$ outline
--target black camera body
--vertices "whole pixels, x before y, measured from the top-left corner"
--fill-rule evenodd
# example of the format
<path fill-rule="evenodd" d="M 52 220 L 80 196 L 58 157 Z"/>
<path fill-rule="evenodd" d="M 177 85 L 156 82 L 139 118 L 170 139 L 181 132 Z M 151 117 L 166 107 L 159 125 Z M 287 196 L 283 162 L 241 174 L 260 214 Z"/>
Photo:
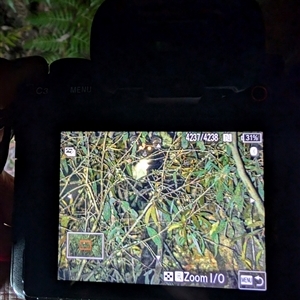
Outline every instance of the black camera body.
<path fill-rule="evenodd" d="M 164 299 L 189 299 L 246 298 L 270 299 L 278 296 L 295 295 L 291 281 L 281 279 L 291 273 L 296 274 L 291 258 L 297 252 L 290 242 L 297 234 L 299 226 L 295 224 L 288 225 L 287 216 L 296 217 L 296 187 L 299 176 L 299 151 L 295 144 L 299 139 L 299 122 L 294 108 L 281 100 L 278 95 L 268 96 L 272 86 L 262 85 L 269 80 L 263 79 L 264 45 L 263 25 L 259 9 L 254 1 L 192 1 L 175 1 L 171 5 L 165 1 L 150 1 L 142 5 L 132 1 L 107 1 L 98 10 L 93 24 L 91 40 L 91 60 L 77 59 L 62 59 L 51 64 L 49 75 L 43 86 L 35 87 L 31 93 L 22 93 L 14 106 L 16 119 L 14 125 L 17 147 L 12 283 L 18 294 L 29 298 L 120 299 Z M 218 266 L 219 272 L 206 271 L 201 273 L 189 272 L 189 279 L 193 284 L 171 284 L 163 272 L 176 276 L 175 272 L 188 272 L 187 262 L 174 250 L 176 234 L 186 236 L 186 244 L 178 245 L 183 249 L 192 249 L 194 244 L 202 258 L 207 254 Z M 205 186 L 204 180 L 218 171 L 208 168 L 209 161 L 217 164 L 221 152 L 229 158 L 227 178 L 231 178 L 235 191 L 240 184 L 245 191 L 245 197 L 240 208 L 235 203 L 230 213 L 229 204 L 234 192 L 223 190 L 221 200 L 213 193 L 209 194 L 222 179 L 216 176 L 210 186 Z M 116 260 L 122 265 L 108 272 L 113 280 L 98 279 L 104 264 L 114 252 L 114 248 L 106 248 L 109 241 L 109 231 L 115 224 L 125 222 L 125 214 L 129 223 L 120 236 L 119 250 L 128 247 L 134 266 L 129 273 L 126 269 L 131 264 Z M 152 147 L 150 158 L 168 157 L 143 177 L 135 175 L 140 152 L 147 147 Z M 76 170 L 76 180 L 93 177 L 98 186 L 89 185 L 95 206 L 72 199 L 65 191 L 78 190 L 73 197 L 86 198 L 88 188 L 66 187 L 65 182 L 72 182 Z M 237 265 L 228 271 L 220 268 L 220 247 L 226 247 L 240 258 L 245 274 L 239 275 Z M 248 239 L 264 245 L 266 232 L 267 251 L 257 251 L 249 264 Z M 232 219 L 244 221 L 244 231 L 228 233 Z M 226 146 L 225 133 L 236 139 L 236 146 Z M 95 157 L 88 166 L 80 157 L 87 157 L 87 148 Z M 238 247 L 222 244 L 230 234 L 231 241 L 240 240 Z M 195 184 L 198 175 L 201 180 L 202 201 Z M 172 191 L 162 191 L 159 198 L 152 195 L 161 188 L 171 188 L 172 181 Z M 249 289 L 241 280 L 250 277 L 254 280 Z M 204 237 L 204 243 L 200 244 L 200 236 L 192 237 L 196 228 Z M 129 198 L 133 193 L 144 199 L 139 205 L 133 205 L 139 198 Z M 145 264 L 145 250 L 155 261 Z M 102 256 L 93 252 L 95 243 L 102 249 Z M 252 147 L 264 154 L 247 154 Z M 247 169 L 248 164 L 257 167 L 262 173 Z M 111 174 L 114 183 L 108 187 L 107 174 Z M 239 156 L 245 167 L 234 166 Z M 253 222 L 246 225 L 246 209 Z M 175 262 L 175 267 L 168 273 L 170 260 Z M 226 220 L 232 218 L 228 223 L 216 219 L 216 214 Z M 247 187 L 247 176 L 256 192 Z M 79 154 L 79 162 L 72 154 L 75 149 Z M 174 172 L 175 160 L 179 161 L 178 171 Z M 193 149 L 197 162 L 188 154 Z M 262 198 L 263 214 L 257 203 Z M 101 203 L 109 203 L 109 213 Z M 196 190 L 196 195 L 189 189 L 188 184 Z M 184 167 L 193 175 L 185 175 Z M 69 212 L 77 204 L 82 207 Z M 184 199 L 194 199 L 188 205 Z M 111 233 L 116 240 L 119 233 Z M 186 160 L 180 160 L 184 152 Z M 136 237 L 126 241 L 134 233 Z M 198 256 L 192 256 L 192 264 Z M 233 154 L 237 148 L 240 155 Z M 111 153 L 105 158 L 102 153 Z M 134 264 L 139 259 L 144 263 Z M 219 285 L 213 282 L 218 277 Z M 75 252 L 73 242 L 78 246 Z"/>

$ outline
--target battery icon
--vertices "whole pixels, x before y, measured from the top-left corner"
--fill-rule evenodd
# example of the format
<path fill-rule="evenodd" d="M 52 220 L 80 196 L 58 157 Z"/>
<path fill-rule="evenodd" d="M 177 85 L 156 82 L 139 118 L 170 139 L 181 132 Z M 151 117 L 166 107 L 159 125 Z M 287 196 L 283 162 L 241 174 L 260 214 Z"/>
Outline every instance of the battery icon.
<path fill-rule="evenodd" d="M 244 143 L 262 143 L 262 133 L 243 133 L 241 137 L 241 139 L 243 142 Z"/>

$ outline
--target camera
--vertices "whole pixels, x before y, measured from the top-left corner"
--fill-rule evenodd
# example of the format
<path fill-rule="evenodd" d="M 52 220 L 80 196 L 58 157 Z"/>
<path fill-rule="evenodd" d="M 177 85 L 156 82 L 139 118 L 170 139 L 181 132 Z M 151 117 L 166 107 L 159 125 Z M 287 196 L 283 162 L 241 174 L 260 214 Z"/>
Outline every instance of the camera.
<path fill-rule="evenodd" d="M 268 88 L 261 83 L 265 56 L 263 23 L 261 13 L 256 1 L 180 1 L 133 1 L 107 0 L 101 5 L 94 19 L 91 36 L 91 60 L 77 59 L 62 59 L 51 64 L 48 76 L 44 84 L 20 95 L 13 108 L 15 112 L 14 129 L 17 147 L 12 283 L 18 294 L 27 298 L 124 299 L 152 299 L 248 298 L 269 299 L 286 293 L 290 283 L 284 282 L 278 291 L 277 261 L 290 263 L 284 250 L 292 233 L 285 233 L 284 221 L 278 219 L 280 214 L 289 212 L 286 198 L 295 199 L 299 157 L 294 142 L 299 139 L 299 123 L 290 107 L 269 97 Z"/>

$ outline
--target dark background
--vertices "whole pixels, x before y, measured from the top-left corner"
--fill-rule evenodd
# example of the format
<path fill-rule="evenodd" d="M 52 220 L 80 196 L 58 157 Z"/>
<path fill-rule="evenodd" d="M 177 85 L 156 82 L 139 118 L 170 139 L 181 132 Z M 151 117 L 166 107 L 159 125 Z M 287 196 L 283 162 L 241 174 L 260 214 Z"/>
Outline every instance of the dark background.
<path fill-rule="evenodd" d="M 73 1 L 77 6 L 71 5 L 58 0 L 37 2 L 10 0 L 6 1 L 0 0 L 0 57 L 11 59 L 33 55 L 42 55 L 50 62 L 59 58 L 68 57 L 89 57 L 89 35 L 82 35 L 90 28 L 93 16 L 98 6 L 88 1 Z M 284 96 L 298 103 L 300 86 L 300 24 L 298 20 L 300 13 L 300 5 L 298 1 L 286 0 L 259 0 L 264 15 L 266 34 L 266 51 L 279 66 L 277 70 L 285 88 Z M 291 230 L 295 229 L 294 225 L 299 222 L 296 217 L 297 213 L 291 205 L 283 206 L 283 215 L 287 216 L 281 225 L 290 226 Z M 80 14 L 75 13 L 79 7 L 88 8 L 88 22 L 83 21 Z M 283 181 L 288 179 L 289 170 L 281 170 Z M 292 286 L 297 289 L 297 279 L 290 276 L 289 280 L 296 283 Z M 67 21 L 61 23 L 57 21 L 60 15 Z M 295 199 L 286 199 L 287 203 L 294 203 Z M 299 237 L 295 237 L 290 243 L 295 243 Z M 282 253 L 289 256 L 288 249 L 286 253 L 282 247 Z M 296 265 L 298 260 L 294 257 Z M 84 30 L 74 30 L 80 28 Z M 282 265 L 282 270 L 286 267 Z"/>

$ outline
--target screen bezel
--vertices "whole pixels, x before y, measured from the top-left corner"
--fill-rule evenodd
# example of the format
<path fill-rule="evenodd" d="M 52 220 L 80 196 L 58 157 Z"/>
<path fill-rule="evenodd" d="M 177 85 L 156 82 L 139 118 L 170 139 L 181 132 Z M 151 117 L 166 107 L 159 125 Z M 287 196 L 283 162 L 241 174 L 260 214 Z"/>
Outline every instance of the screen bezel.
<path fill-rule="evenodd" d="M 288 280 L 292 274 L 297 274 L 298 270 L 290 259 L 297 256 L 297 251 L 290 242 L 299 236 L 294 234 L 298 228 L 296 222 L 292 231 L 285 218 L 279 218 L 284 214 L 292 216 L 291 220 L 297 220 L 297 175 L 299 170 L 294 168 L 299 158 L 295 142 L 299 137 L 298 128 L 291 123 L 275 123 L 268 117 L 266 104 L 259 106 L 257 110 L 249 108 L 246 95 L 238 95 L 237 101 L 243 109 L 231 107 L 223 111 L 228 105 L 228 100 L 218 107 L 207 103 L 183 106 L 164 105 L 150 108 L 143 104 L 139 106 L 134 102 L 134 108 L 126 103 L 119 102 L 117 107 L 105 106 L 99 111 L 99 103 L 92 102 L 87 106 L 82 105 L 81 98 L 71 103 L 79 108 L 68 111 L 70 106 L 68 98 L 63 100 L 54 116 L 48 112 L 53 110 L 52 101 L 37 104 L 36 113 L 29 123 L 26 115 L 20 116 L 26 126 L 21 126 L 16 133 L 17 147 L 16 186 L 15 243 L 25 239 L 24 261 L 14 260 L 15 268 L 23 269 L 24 293 L 29 296 L 43 298 L 99 298 L 99 293 L 108 299 L 140 299 L 141 293 L 147 299 L 178 299 L 179 295 L 190 295 L 191 299 L 198 299 L 202 295 L 211 299 L 223 297 L 228 299 L 253 298 L 254 294 L 257 299 L 273 299 L 279 296 L 294 295 L 293 285 L 295 281 Z M 261 292 L 206 288 L 176 287 L 167 288 L 154 286 L 75 282 L 57 282 L 57 264 L 58 200 L 59 191 L 57 187 L 59 180 L 59 162 L 60 132 L 64 130 L 100 130 L 132 130 L 137 128 L 148 129 L 150 124 L 151 130 L 206 131 L 213 131 L 221 129 L 225 131 L 260 131 L 264 132 L 266 216 L 266 260 L 268 279 L 267 292 Z M 286 256 L 286 249 L 290 250 L 291 255 Z M 287 197 L 290 202 L 283 202 Z M 281 186 L 284 179 L 284 190 Z M 55 97 L 49 94 L 50 99 Z"/>

